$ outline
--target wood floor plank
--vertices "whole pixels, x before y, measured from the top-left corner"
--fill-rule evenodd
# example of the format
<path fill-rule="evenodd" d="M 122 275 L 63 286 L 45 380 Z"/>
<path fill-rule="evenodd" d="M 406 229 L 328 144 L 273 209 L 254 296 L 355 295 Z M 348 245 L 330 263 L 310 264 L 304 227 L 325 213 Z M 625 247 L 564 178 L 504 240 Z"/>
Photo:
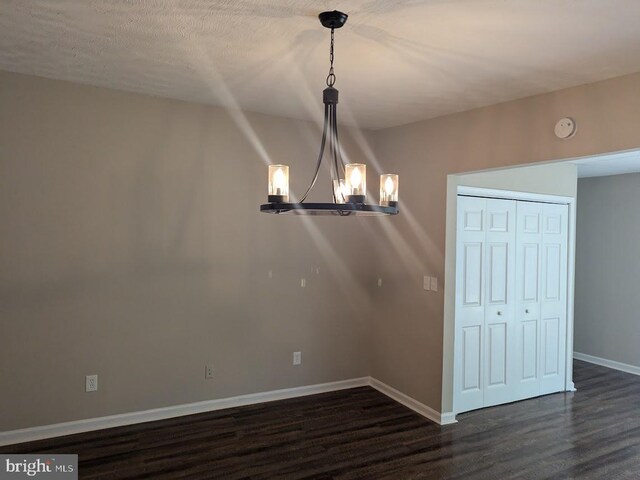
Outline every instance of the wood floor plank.
<path fill-rule="evenodd" d="M 591 479 L 623 480 L 640 479 L 640 377 L 577 361 L 574 366 L 574 380 L 578 388 L 577 393 L 562 393 L 461 414 L 456 425 L 438 426 L 369 387 L 365 387 L 110 429 L 0 448 L 0 453 L 78 453 L 80 478 L 100 480 L 111 479 L 304 479 L 405 479 L 494 480 Z"/>

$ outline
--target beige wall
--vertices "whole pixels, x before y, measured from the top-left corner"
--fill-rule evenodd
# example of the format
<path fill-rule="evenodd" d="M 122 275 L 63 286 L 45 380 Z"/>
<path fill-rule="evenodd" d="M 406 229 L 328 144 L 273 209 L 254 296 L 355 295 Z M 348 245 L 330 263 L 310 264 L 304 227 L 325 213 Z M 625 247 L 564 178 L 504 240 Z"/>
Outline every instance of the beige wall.
<path fill-rule="evenodd" d="M 0 431 L 362 376 L 369 374 L 368 358 L 370 293 L 365 289 L 372 259 L 359 245 L 367 240 L 359 219 L 276 217 L 258 213 L 258 205 L 266 200 L 266 165 L 247 133 L 223 109 L 0 72 Z M 320 136 L 315 124 L 250 114 L 245 118 L 272 161 L 292 164 L 293 188 L 299 193 L 311 175 Z M 84 375 L 99 374 L 99 392 L 84 393 Z M 354 158 L 367 161 L 346 134 L 341 135 Z M 292 351 L 302 351 L 303 366 L 292 367 Z M 215 380 L 204 380 L 206 363 L 215 365 Z M 321 180 L 316 188 L 319 195 L 330 193 Z M 307 277 L 307 288 L 300 289 L 300 278 Z"/>
<path fill-rule="evenodd" d="M 370 374 L 435 409 L 449 409 L 442 387 L 446 203 L 448 174 L 640 147 L 640 74 L 371 133 L 350 130 L 353 137 L 375 140 L 376 159 L 369 158 L 343 133 L 352 156 L 401 175 L 401 216 L 386 219 L 278 218 L 258 214 L 257 205 L 265 200 L 266 156 L 292 165 L 293 190 L 300 192 L 310 175 L 318 139 L 317 125 L 255 114 L 241 115 L 210 107 L 0 72 L 0 340 L 0 431 L 359 376 Z M 576 137 L 562 142 L 553 136 L 553 123 L 565 114 L 575 117 L 580 128 Z M 84 394 L 84 374 L 100 374 L 99 393 Z M 422 291 L 422 275 L 438 275 L 440 291 Z M 204 364 L 215 364 L 216 380 L 204 381 Z M 291 351 L 303 351 L 303 366 L 291 367 Z M 370 183 L 376 191 L 374 167 L 370 169 Z M 308 278 L 308 289 L 298 287 L 302 276 Z M 383 277 L 383 288 L 375 288 L 375 277 Z"/>
<path fill-rule="evenodd" d="M 640 297 L 638 293 L 638 279 L 640 272 L 640 257 L 637 252 L 640 235 L 640 173 L 581 179 L 578 183 L 579 207 L 577 221 L 575 351 L 602 358 L 640 367 Z"/>
<path fill-rule="evenodd" d="M 374 318 L 372 368 L 373 376 L 435 409 L 450 412 L 452 399 L 442 392 L 444 291 L 428 292 L 422 290 L 422 275 L 437 275 L 442 285 L 445 269 L 445 243 L 447 180 L 448 174 L 559 159 L 634 148 L 640 146 L 640 73 L 614 79 L 376 132 L 376 152 L 380 163 L 400 174 L 401 215 L 393 220 L 394 231 L 386 233 L 381 225 L 377 248 L 382 261 L 379 274 L 393 278 L 394 282 L 377 301 L 381 314 Z M 554 136 L 553 125 L 562 116 L 574 116 L 578 125 L 578 133 L 573 139 L 559 140 Z"/>

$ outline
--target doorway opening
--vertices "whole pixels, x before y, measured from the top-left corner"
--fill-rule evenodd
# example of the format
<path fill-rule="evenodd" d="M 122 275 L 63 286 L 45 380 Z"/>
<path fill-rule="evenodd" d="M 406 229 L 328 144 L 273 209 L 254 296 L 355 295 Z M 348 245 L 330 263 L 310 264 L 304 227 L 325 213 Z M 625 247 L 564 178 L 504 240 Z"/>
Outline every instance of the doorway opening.
<path fill-rule="evenodd" d="M 460 386 L 461 364 L 459 346 L 456 336 L 456 299 L 459 274 L 458 265 L 460 254 L 458 250 L 458 199 L 462 197 L 486 198 L 567 205 L 566 288 L 566 315 L 562 357 L 564 361 L 564 378 L 562 387 L 555 391 L 575 391 L 572 377 L 574 350 L 574 314 L 576 243 L 576 219 L 578 214 L 577 201 L 579 180 L 602 175 L 620 175 L 640 171 L 640 151 L 629 151 L 611 154 L 563 160 L 555 162 L 449 175 L 448 179 L 445 278 L 445 317 L 444 328 L 442 409 L 444 418 L 454 422 L 456 413 L 470 409 L 459 403 L 455 393 L 456 385 Z M 493 380 L 505 378 L 510 374 L 495 368 L 496 362 L 494 358 Z M 495 328 L 493 342 L 502 340 L 503 330 Z M 487 377 L 490 372 L 487 365 L 483 365 L 485 381 L 492 380 Z M 473 332 L 470 328 L 467 341 L 471 341 Z M 479 348 L 486 350 L 488 345 L 479 343 Z M 540 343 L 542 333 L 538 333 L 536 337 Z M 533 331 L 533 324 L 528 324 L 529 331 Z M 474 408 L 485 406 L 484 402 Z M 467 387 L 474 383 L 467 381 Z M 541 359 L 536 361 L 539 368 Z M 514 254 L 517 247 L 514 243 Z"/>

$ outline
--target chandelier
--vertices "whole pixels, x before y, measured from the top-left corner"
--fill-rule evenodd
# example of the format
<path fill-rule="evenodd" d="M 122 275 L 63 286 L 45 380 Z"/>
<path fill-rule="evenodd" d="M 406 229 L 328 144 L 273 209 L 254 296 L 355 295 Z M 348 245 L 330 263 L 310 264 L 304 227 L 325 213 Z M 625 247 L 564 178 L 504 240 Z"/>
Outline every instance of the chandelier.
<path fill-rule="evenodd" d="M 327 87 L 323 90 L 324 120 L 322 138 L 314 175 L 305 193 L 297 203 L 289 203 L 289 167 L 285 165 L 268 165 L 268 203 L 260 205 L 260 212 L 276 214 L 337 215 L 341 216 L 358 215 L 398 215 L 398 174 L 384 174 L 380 176 L 380 195 L 379 204 L 366 204 L 366 165 L 361 163 L 352 163 L 344 164 L 338 135 L 337 118 L 338 91 L 334 86 L 336 79 L 334 72 L 334 30 L 343 26 L 348 18 L 347 14 L 337 11 L 319 13 L 320 24 L 331 30 L 329 59 L 331 63 L 326 81 Z M 330 189 L 333 202 L 328 203 L 313 203 L 305 201 L 316 183 L 325 153 L 329 158 L 331 174 L 331 182 Z"/>

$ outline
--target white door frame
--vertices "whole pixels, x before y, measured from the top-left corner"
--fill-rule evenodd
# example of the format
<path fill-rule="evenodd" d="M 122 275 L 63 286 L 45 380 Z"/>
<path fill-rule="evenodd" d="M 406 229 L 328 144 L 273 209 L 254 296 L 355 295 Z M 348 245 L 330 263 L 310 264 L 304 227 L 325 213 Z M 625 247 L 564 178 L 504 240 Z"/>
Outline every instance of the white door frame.
<path fill-rule="evenodd" d="M 549 203 L 568 205 L 568 233 L 567 304 L 566 348 L 565 371 L 565 391 L 575 391 L 575 386 L 573 380 L 573 338 L 574 316 L 574 282 L 575 260 L 576 216 L 575 211 L 576 199 L 572 197 L 484 188 L 458 185 L 453 205 L 449 204 L 447 208 L 452 208 L 453 218 L 453 225 L 457 225 L 457 201 L 458 195 Z M 453 376 L 452 381 L 443 383 L 443 390 L 447 384 L 452 390 L 453 412 L 443 412 L 443 415 L 447 415 L 449 421 L 455 421 L 456 407 L 456 391 L 452 386 L 456 385 L 455 350 L 455 334 L 451 335 L 445 334 L 443 349 L 443 370 L 446 369 L 446 357 L 453 358 L 450 372 Z M 445 313 L 445 323 L 449 323 L 449 328 L 445 325 L 445 332 L 455 331 L 455 289 L 456 281 L 455 278 L 449 280 L 445 279 L 446 285 L 454 288 L 445 288 L 445 304 L 450 306 Z M 447 263 L 451 268 L 447 271 L 456 273 L 456 247 L 450 252 L 448 248 L 445 256 L 453 261 Z M 447 233 L 457 236 L 457 227 Z M 457 238 L 453 239 L 452 245 L 457 245 Z M 447 373 L 443 371 L 443 377 Z"/>

